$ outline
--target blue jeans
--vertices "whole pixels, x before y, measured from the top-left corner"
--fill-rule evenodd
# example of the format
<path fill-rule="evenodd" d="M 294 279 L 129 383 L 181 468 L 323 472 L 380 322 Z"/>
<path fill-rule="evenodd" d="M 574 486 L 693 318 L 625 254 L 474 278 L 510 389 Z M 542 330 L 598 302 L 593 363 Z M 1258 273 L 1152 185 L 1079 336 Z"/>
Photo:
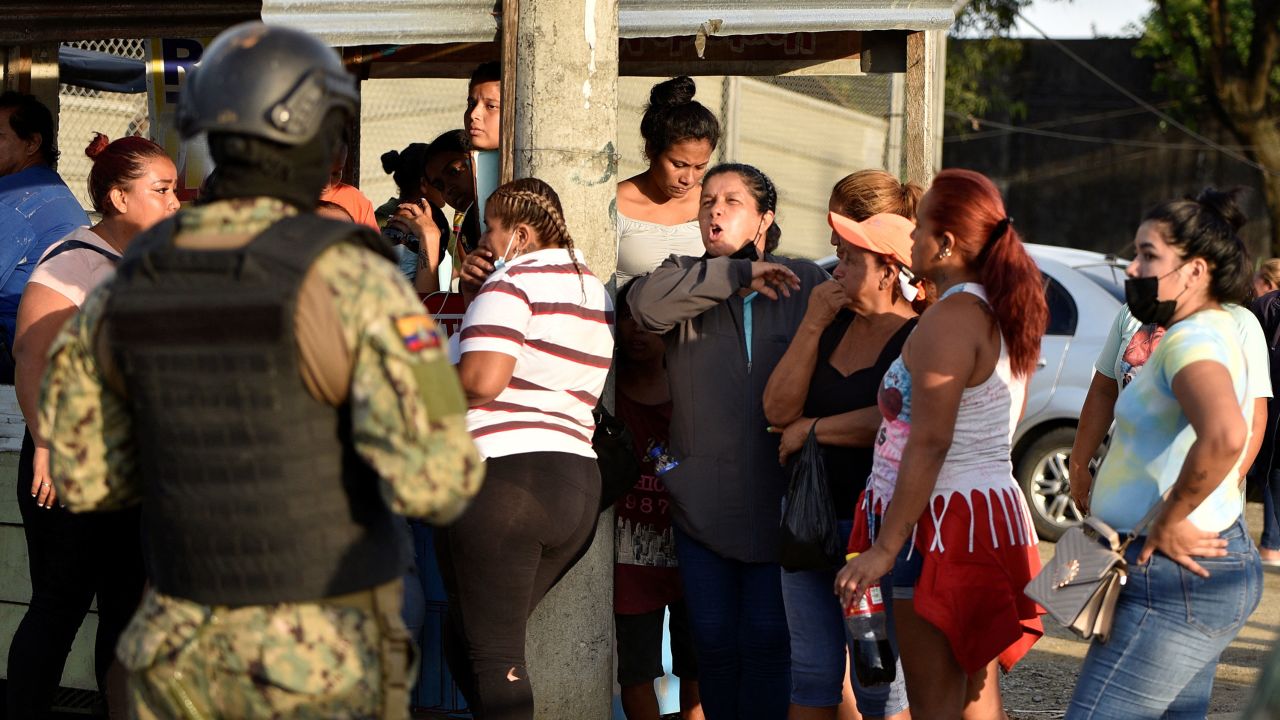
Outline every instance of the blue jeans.
<path fill-rule="evenodd" d="M 1280 550 L 1280 468 L 1275 468 L 1266 473 L 1267 484 L 1263 492 L 1263 530 L 1260 538 L 1259 547 L 1271 550 Z"/>
<path fill-rule="evenodd" d="M 1204 719 L 1207 712 L 1214 674 L 1220 654 L 1231 643 L 1261 599 L 1262 572 L 1259 557 L 1240 520 L 1220 534 L 1228 540 L 1227 557 L 1196 559 L 1211 575 L 1205 580 L 1158 553 L 1144 567 L 1135 564 L 1145 538 L 1138 538 L 1128 547 L 1129 577 L 1118 601 L 1112 635 L 1106 643 L 1093 642 L 1086 657 L 1065 719 L 1070 720 Z"/>
<path fill-rule="evenodd" d="M 847 654 L 851 641 L 846 635 L 841 604 L 834 592 L 836 569 L 819 571 L 782 572 L 782 589 L 791 641 L 792 680 L 791 703 L 807 707 L 831 707 L 840 705 L 847 658 L 851 666 L 853 658 Z M 859 712 L 865 716 L 889 716 L 903 711 L 908 705 L 902 668 L 899 660 L 895 679 L 892 684 L 866 688 L 859 685 L 856 675 L 851 678 Z M 897 644 L 894 633 L 890 577 L 886 576 L 882 582 L 890 640 L 896 654 Z M 844 546 L 852 527 L 852 521 L 840 521 L 838 530 Z"/>
<path fill-rule="evenodd" d="M 707 720 L 777 720 L 787 716 L 790 688 L 790 642 L 780 584 L 780 566 L 775 563 L 749 563 L 723 558 L 676 528 L 676 548 L 699 670 L 699 691 Z"/>

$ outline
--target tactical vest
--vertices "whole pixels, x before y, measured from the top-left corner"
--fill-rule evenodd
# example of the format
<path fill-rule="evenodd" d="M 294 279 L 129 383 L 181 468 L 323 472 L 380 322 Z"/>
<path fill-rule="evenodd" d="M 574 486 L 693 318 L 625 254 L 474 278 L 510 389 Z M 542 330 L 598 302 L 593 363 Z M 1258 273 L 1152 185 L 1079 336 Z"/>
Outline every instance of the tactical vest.
<path fill-rule="evenodd" d="M 134 241 L 117 267 L 105 314 L 111 347 L 124 379 L 143 494 L 144 546 L 150 580 L 160 592 L 209 605 L 250 605 L 313 600 L 372 587 L 402 575 L 409 565 L 401 525 L 381 498 L 378 476 L 353 448 L 350 407 L 334 407 L 312 397 L 302 381 L 294 315 L 303 278 L 323 250 L 342 242 L 358 243 L 391 258 L 390 250 L 374 232 L 306 214 L 282 220 L 243 247 L 229 250 L 190 250 L 174 247 L 175 220 L 166 221 Z"/>

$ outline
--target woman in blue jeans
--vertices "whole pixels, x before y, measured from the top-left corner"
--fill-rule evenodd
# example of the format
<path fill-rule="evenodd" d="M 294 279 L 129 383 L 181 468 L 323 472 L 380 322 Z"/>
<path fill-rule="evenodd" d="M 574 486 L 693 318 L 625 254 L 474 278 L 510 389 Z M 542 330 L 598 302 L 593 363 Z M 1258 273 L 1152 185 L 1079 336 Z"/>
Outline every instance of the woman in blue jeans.
<path fill-rule="evenodd" d="M 812 290 L 803 322 L 765 388 L 764 409 L 773 429 L 781 435 L 779 460 L 783 463 L 802 448 L 812 427 L 818 440 L 843 548 L 852 530 L 855 507 L 872 468 L 872 445 L 881 420 L 876 397 L 882 379 L 916 324 L 916 309 L 905 296 L 902 281 L 910 261 L 912 220 L 919 190 L 879 171 L 852 175 L 836 185 L 831 204 L 852 215 L 830 213 L 829 220 L 839 260 L 831 280 Z M 782 588 L 791 640 L 792 678 L 790 720 L 831 720 L 852 715 L 854 702 L 862 718 L 906 718 L 907 699 L 901 666 L 892 685 L 864 688 L 851 678 L 841 603 L 832 592 L 837 566 L 826 569 L 783 569 Z M 891 184 L 888 192 L 874 193 L 875 182 Z"/>
<path fill-rule="evenodd" d="M 1221 304 L 1247 300 L 1250 279 L 1248 255 L 1236 232 L 1245 220 L 1235 195 L 1207 189 L 1196 198 L 1166 202 L 1147 214 L 1135 237 L 1135 259 L 1127 268 L 1126 294 L 1130 311 L 1140 323 L 1153 323 L 1167 330 L 1135 380 L 1118 395 L 1113 443 L 1095 481 L 1089 504 L 1092 513 L 1119 531 L 1140 534 L 1128 548 L 1129 578 L 1119 598 L 1110 640 L 1093 643 L 1085 659 L 1067 716 L 1068 720 L 1204 718 L 1219 656 L 1240 630 L 1261 598 L 1261 562 L 1243 526 L 1243 490 L 1238 480 L 1249 431 L 1244 412 L 1252 409 L 1247 393 L 1247 370 L 1234 322 Z M 1139 527 L 1142 517 L 1166 497 L 1149 527 Z"/>
<path fill-rule="evenodd" d="M 755 167 L 731 164 L 714 167 L 703 179 L 699 203 L 699 225 L 706 253 L 703 257 L 670 257 L 646 276 L 633 279 L 627 300 L 640 329 L 663 335 L 672 403 L 669 455 L 677 464 L 664 472 L 663 481 L 673 499 L 676 549 L 697 659 L 703 709 L 708 720 L 779 720 L 787 715 L 791 676 L 789 642 L 778 564 L 779 516 L 785 477 L 777 462 L 777 438 L 767 433 L 762 398 L 766 382 L 803 317 L 809 291 L 827 278 L 814 263 L 772 256 L 781 236 L 774 219 L 778 194 L 771 181 Z"/>

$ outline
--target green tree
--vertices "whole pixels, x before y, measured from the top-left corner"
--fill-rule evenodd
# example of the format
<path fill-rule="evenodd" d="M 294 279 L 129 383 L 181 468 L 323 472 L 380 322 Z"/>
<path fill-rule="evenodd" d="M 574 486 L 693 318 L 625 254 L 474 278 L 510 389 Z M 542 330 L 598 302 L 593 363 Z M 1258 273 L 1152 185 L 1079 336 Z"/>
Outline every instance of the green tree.
<path fill-rule="evenodd" d="M 1271 223 L 1271 255 L 1280 255 L 1280 102 L 1280 0 L 1154 0 L 1155 8 L 1149 16 L 1139 52 L 1156 60 L 1159 73 L 1157 85 L 1179 102 L 1181 114 L 1191 118 L 1207 110 L 1217 117 L 1237 140 L 1249 159 L 1267 169 L 1262 176 Z"/>
<path fill-rule="evenodd" d="M 1008 38 L 1008 34 L 1020 11 L 1029 6 L 1033 0 L 970 0 L 958 14 L 950 34 L 952 38 L 966 38 L 965 43 L 948 43 L 945 106 L 949 117 L 947 122 L 958 128 L 965 126 L 967 117 L 1003 116 L 1016 119 L 1025 115 L 1025 104 L 1005 91 L 1010 86 L 1004 80 L 1021 59 L 1024 47 L 1020 41 Z"/>

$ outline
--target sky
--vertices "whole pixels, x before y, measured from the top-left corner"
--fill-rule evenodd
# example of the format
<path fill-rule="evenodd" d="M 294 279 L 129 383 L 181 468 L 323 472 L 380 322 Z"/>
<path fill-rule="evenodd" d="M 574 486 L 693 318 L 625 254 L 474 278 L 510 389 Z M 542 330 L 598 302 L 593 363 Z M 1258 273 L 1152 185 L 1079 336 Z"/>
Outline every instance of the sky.
<path fill-rule="evenodd" d="M 1023 14 L 1052 37 L 1059 38 L 1082 38 L 1131 36 L 1136 34 L 1126 29 L 1127 25 L 1140 22 L 1153 6 L 1152 0 L 1035 0 Z M 1038 33 L 1021 23 L 1012 34 L 1021 37 L 1041 37 Z"/>

